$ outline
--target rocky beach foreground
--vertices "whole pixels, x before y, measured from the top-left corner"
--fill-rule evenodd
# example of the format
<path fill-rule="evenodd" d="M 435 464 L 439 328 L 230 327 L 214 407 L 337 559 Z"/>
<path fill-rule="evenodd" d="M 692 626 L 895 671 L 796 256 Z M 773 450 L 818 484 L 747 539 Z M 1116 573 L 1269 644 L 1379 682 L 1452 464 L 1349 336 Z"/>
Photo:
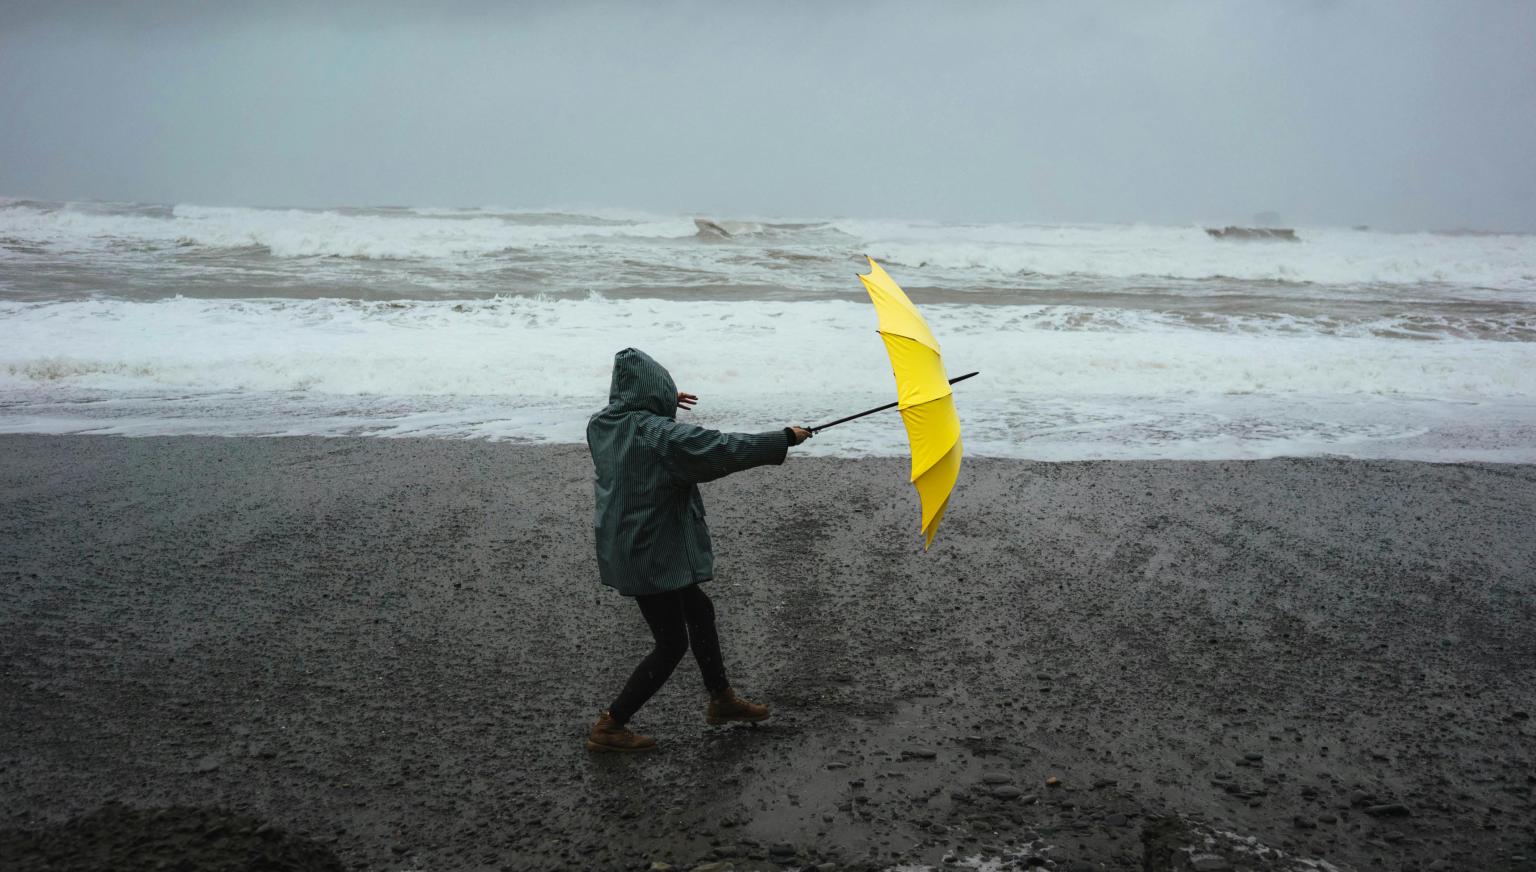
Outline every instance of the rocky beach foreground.
<path fill-rule="evenodd" d="M 662 744 L 646 756 L 591 756 L 581 739 L 650 642 L 635 606 L 598 585 L 591 546 L 591 466 L 583 447 L 431 440 L 1 437 L 0 453 L 0 859 L 7 868 L 91 868 L 69 852 L 90 826 L 164 827 L 167 844 L 247 850 L 265 838 L 297 868 L 410 869 L 880 868 L 945 864 L 1097 869 L 1533 870 L 1536 859 L 1536 466 L 1310 460 L 1038 463 L 970 458 L 933 550 L 922 553 L 905 462 L 798 458 L 704 486 L 719 574 L 710 585 L 733 684 L 775 710 L 762 726 L 706 727 L 702 689 L 690 660 L 634 722 Z"/>

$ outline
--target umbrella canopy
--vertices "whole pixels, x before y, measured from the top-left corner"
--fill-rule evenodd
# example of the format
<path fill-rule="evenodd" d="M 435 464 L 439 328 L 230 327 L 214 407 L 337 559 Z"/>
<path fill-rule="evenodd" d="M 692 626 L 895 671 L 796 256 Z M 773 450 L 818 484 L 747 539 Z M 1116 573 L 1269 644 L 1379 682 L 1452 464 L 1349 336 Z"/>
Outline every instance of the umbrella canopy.
<path fill-rule="evenodd" d="M 911 481 L 918 492 L 922 507 L 922 529 L 925 550 L 931 545 L 959 473 L 963 451 L 959 421 L 937 340 L 912 302 L 888 274 L 870 258 L 870 273 L 859 277 L 874 304 L 879 320 L 879 330 L 891 360 L 898 393 L 898 406 L 907 431 L 912 454 Z"/>

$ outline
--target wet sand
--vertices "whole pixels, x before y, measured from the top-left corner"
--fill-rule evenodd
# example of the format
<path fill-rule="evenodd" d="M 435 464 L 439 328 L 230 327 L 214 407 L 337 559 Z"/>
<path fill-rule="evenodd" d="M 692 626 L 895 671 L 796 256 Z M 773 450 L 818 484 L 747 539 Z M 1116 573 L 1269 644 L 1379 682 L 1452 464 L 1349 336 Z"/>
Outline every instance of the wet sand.
<path fill-rule="evenodd" d="M 583 448 L 418 440 L 122 438 L 0 436 L 0 829 L 39 828 L 120 800 L 134 806 L 220 806 L 325 843 L 352 868 L 425 870 L 727 864 L 739 870 L 830 863 L 851 869 L 983 854 L 1070 870 L 1142 868 L 1143 835 L 1177 817 L 1345 869 L 1536 869 L 1536 467 L 1343 461 L 1037 463 L 970 459 L 933 552 L 917 547 L 915 499 L 899 460 L 796 460 L 705 486 L 720 575 L 711 585 L 734 684 L 776 710 L 765 725 L 707 728 L 691 660 L 635 721 L 663 745 L 650 757 L 591 757 L 581 737 L 649 643 L 634 605 L 598 585 L 592 555 L 590 465 Z"/>

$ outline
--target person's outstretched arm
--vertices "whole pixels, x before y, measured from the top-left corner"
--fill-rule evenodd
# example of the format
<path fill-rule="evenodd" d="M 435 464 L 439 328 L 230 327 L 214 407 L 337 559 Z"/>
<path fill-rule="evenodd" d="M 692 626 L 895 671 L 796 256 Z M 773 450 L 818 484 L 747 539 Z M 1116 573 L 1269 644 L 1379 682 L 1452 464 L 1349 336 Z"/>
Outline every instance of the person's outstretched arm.
<path fill-rule="evenodd" d="M 783 463 L 789 446 L 799 444 L 811 435 L 806 429 L 793 427 L 753 434 L 721 432 L 657 416 L 649 419 L 638 430 L 639 439 L 657 453 L 673 477 L 684 483 L 695 484 L 710 481 L 732 473 L 762 465 Z"/>

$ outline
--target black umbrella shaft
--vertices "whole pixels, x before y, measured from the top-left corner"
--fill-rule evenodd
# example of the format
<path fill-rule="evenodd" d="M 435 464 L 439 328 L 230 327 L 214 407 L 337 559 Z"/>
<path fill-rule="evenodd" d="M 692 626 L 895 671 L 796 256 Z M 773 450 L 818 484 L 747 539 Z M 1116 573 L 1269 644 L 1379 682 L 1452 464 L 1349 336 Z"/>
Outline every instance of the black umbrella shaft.
<path fill-rule="evenodd" d="M 896 401 L 827 423 L 810 429 L 813 434 L 828 428 L 898 406 L 900 401 Z M 975 371 L 948 380 L 951 385 L 978 375 L 980 371 Z"/>

